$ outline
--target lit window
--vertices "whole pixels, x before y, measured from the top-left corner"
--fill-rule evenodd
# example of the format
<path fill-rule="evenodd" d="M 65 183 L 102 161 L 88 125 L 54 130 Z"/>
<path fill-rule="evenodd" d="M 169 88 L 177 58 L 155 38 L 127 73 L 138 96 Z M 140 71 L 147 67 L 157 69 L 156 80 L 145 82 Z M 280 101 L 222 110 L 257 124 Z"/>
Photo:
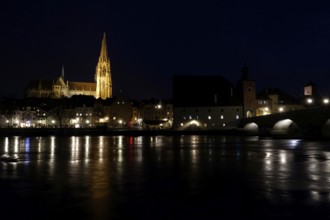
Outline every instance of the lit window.
<path fill-rule="evenodd" d="M 192 116 L 189 116 L 190 121 L 192 118 Z"/>
<path fill-rule="evenodd" d="M 328 104 L 329 103 L 329 99 L 327 98 L 326 97 L 323 101 L 324 104 Z"/>
<path fill-rule="evenodd" d="M 224 128 L 226 126 L 224 122 L 223 125 Z"/>
<path fill-rule="evenodd" d="M 313 99 L 309 98 L 308 97 L 307 102 L 308 104 L 312 104 L 313 103 Z"/>
<path fill-rule="evenodd" d="M 236 119 L 239 119 L 239 115 L 236 115 Z"/>
<path fill-rule="evenodd" d="M 211 120 L 211 116 L 209 114 L 208 119 Z"/>
<path fill-rule="evenodd" d="M 224 116 L 222 115 L 219 117 L 222 119 L 224 119 Z"/>
<path fill-rule="evenodd" d="M 279 109 L 279 112 L 283 112 L 284 110 L 283 106 L 282 108 L 281 106 Z"/>

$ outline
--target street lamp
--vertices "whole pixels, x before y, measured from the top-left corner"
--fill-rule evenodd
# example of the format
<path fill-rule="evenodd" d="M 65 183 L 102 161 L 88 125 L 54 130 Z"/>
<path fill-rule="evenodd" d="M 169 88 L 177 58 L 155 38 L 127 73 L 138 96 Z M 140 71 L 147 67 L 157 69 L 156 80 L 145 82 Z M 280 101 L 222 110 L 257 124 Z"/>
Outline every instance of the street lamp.
<path fill-rule="evenodd" d="M 307 101 L 308 104 L 312 104 L 313 103 L 313 99 L 312 98 L 308 98 Z"/>

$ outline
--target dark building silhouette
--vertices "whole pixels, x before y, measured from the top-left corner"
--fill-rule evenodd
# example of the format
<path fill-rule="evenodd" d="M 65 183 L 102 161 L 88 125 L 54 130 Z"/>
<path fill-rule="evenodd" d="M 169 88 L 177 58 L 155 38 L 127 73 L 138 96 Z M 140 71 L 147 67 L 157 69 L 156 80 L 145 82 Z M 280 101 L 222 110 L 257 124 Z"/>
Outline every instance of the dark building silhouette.
<path fill-rule="evenodd" d="M 231 82 L 219 75 L 177 75 L 173 77 L 173 128 L 178 129 L 231 129 L 237 127 L 237 122 L 242 116 L 242 108 L 235 95 L 235 89 Z"/>
<path fill-rule="evenodd" d="M 177 107 L 192 106 L 229 106 L 235 104 L 234 87 L 231 82 L 227 80 L 223 77 L 219 75 L 177 75 L 173 77 L 173 106 Z"/>

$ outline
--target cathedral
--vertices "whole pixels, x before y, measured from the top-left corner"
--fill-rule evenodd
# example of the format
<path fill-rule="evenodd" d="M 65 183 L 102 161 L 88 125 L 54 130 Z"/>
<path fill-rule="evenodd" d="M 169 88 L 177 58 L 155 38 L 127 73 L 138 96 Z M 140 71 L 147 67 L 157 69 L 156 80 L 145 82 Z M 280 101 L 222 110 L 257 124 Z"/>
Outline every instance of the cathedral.
<path fill-rule="evenodd" d="M 110 61 L 107 50 L 106 36 L 104 32 L 101 46 L 101 50 L 95 73 L 95 82 L 71 82 L 64 79 L 64 71 L 62 68 L 62 75 L 58 79 L 54 80 L 34 80 L 29 82 L 25 90 L 25 97 L 44 98 L 60 98 L 67 97 L 69 98 L 74 95 L 82 95 L 93 96 L 97 99 L 99 98 L 103 99 L 112 98 L 112 81 L 111 74 Z"/>

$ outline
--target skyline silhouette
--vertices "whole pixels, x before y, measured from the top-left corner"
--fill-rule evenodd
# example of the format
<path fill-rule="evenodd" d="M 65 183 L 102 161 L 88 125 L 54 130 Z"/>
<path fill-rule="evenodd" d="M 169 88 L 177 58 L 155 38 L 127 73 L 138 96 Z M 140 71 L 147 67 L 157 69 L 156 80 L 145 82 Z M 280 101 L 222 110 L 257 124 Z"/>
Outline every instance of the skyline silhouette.
<path fill-rule="evenodd" d="M 22 97 L 25 86 L 30 80 L 41 79 L 55 79 L 62 74 L 63 64 L 66 80 L 88 82 L 93 81 L 103 32 L 106 32 L 113 80 L 113 94 L 118 95 L 120 91 L 130 99 L 165 98 L 172 98 L 172 76 L 186 74 L 197 75 L 220 75 L 235 84 L 241 76 L 241 68 L 245 65 L 249 68 L 251 77 L 255 80 L 258 91 L 266 87 L 279 88 L 294 96 L 303 96 L 303 88 L 311 79 L 325 95 L 329 91 L 330 69 L 328 62 L 330 47 L 330 28 L 329 2 L 311 4 L 307 1 L 291 2 L 283 1 L 265 2 L 260 0 L 252 1 L 206 1 L 202 3 L 196 1 L 170 2 L 165 3 L 148 1 L 137 2 L 128 0 L 124 2 L 89 1 L 65 1 L 29 2 L 19 0 L 6 2 L 0 10 L 1 14 L 0 21 L 3 31 L 0 37 L 0 62 L 3 79 L 0 83 L 0 96 Z"/>

